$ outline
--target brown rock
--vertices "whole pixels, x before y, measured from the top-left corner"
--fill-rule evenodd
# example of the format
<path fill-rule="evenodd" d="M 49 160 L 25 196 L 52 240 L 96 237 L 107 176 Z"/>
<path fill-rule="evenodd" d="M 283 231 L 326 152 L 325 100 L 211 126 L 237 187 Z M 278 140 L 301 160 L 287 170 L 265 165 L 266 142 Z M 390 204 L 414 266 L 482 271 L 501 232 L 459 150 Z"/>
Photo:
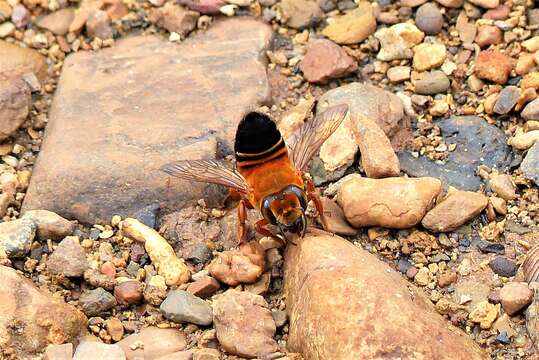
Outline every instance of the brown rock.
<path fill-rule="evenodd" d="M 344 235 L 351 236 L 357 234 L 358 231 L 352 227 L 351 227 L 346 218 L 342 209 L 337 203 L 330 199 L 326 197 L 321 197 L 321 201 L 328 226 L 325 230 L 339 235 Z"/>
<path fill-rule="evenodd" d="M 483 16 L 483 18 L 493 20 L 504 20 L 508 18 L 511 10 L 509 6 L 503 4 L 493 9 L 488 10 Z"/>
<path fill-rule="evenodd" d="M 436 2 L 446 7 L 453 8 L 457 8 L 461 7 L 464 3 L 464 0 L 436 0 Z"/>
<path fill-rule="evenodd" d="M 193 359 L 191 360 L 219 360 L 223 357 L 222 356 L 218 350 L 210 348 L 199 348 L 194 350 L 193 355 Z M 282 359 L 285 360 L 287 359 Z"/>
<path fill-rule="evenodd" d="M 457 281 L 457 273 L 453 271 L 447 271 L 439 275 L 438 282 L 439 287 L 446 287 Z"/>
<path fill-rule="evenodd" d="M 539 89 L 539 72 L 533 72 L 525 75 L 522 79 L 520 85 L 521 89 L 533 88 L 538 89 Z"/>
<path fill-rule="evenodd" d="M 488 47 L 489 45 L 500 44 L 503 40 L 503 33 L 498 27 L 490 25 L 480 25 L 477 30 L 477 34 L 475 38 L 475 42 L 482 48 Z"/>
<path fill-rule="evenodd" d="M 12 9 L 10 5 L 6 1 L 2 0 L 1 2 L 0 0 L 0 22 L 2 22 L 10 18 L 12 13 Z"/>
<path fill-rule="evenodd" d="M 88 340 L 83 340 L 78 345 L 74 355 L 73 360 L 85 360 L 89 359 L 96 360 L 124 360 L 126 359 L 125 355 L 123 351 L 118 345 L 114 344 L 108 344 L 102 343 L 98 341 Z"/>
<path fill-rule="evenodd" d="M 394 354 L 403 359 L 411 359 L 420 355 L 430 359 L 453 359 L 455 354 L 467 359 L 484 359 L 485 355 L 477 345 L 461 331 L 451 327 L 441 316 L 435 313 L 429 300 L 419 291 L 388 266 L 366 251 L 341 238 L 319 231 L 313 231 L 299 241 L 298 246 L 288 247 L 285 259 L 285 282 L 286 304 L 290 319 L 288 346 L 289 350 L 300 352 L 308 360 L 339 359 L 344 360 L 367 359 L 390 357 Z M 359 298 L 352 294 L 363 294 Z"/>
<path fill-rule="evenodd" d="M 139 281 L 130 280 L 129 281 L 125 281 L 115 286 L 114 291 L 114 295 L 118 303 L 126 305 L 134 304 L 139 302 L 142 300 L 143 292 L 142 285 Z"/>
<path fill-rule="evenodd" d="M 508 315 L 513 316 L 521 310 L 526 307 L 532 302 L 533 298 L 533 291 L 529 289 L 527 283 L 510 282 L 505 284 L 499 293 L 501 303 L 504 310 Z"/>
<path fill-rule="evenodd" d="M 220 286 L 217 280 L 208 276 L 189 284 L 187 291 L 198 297 L 203 298 L 207 298 L 213 295 L 219 290 Z"/>
<path fill-rule="evenodd" d="M 4 140 L 15 133 L 24 122 L 28 116 L 32 102 L 30 89 L 26 83 L 21 79 L 15 78 L 2 79 L 0 75 L 0 140 Z M 1 64 L 2 60 L 0 60 L 0 74 L 2 74 Z"/>
<path fill-rule="evenodd" d="M 68 277 L 81 277 L 88 268 L 89 266 L 84 249 L 82 247 L 79 243 L 78 237 L 66 237 L 58 246 L 50 256 L 47 261 L 47 267 L 49 271 L 55 274 L 61 274 Z"/>
<path fill-rule="evenodd" d="M 516 187 L 513 182 L 511 176 L 506 174 L 491 174 L 489 183 L 493 191 L 502 198 L 506 200 L 512 200 L 517 198 Z"/>
<path fill-rule="evenodd" d="M 418 71 L 424 71 L 439 67 L 445 61 L 447 54 L 445 45 L 440 43 L 422 43 L 414 47 L 413 66 Z"/>
<path fill-rule="evenodd" d="M 475 75 L 479 78 L 501 84 L 505 84 L 507 81 L 512 68 L 511 59 L 507 56 L 495 50 L 484 50 L 486 51 L 481 51 L 476 60 L 475 69 Z"/>
<path fill-rule="evenodd" d="M 124 332 L 124 328 L 121 321 L 117 318 L 112 318 L 106 320 L 105 325 L 107 331 L 113 340 L 116 342 L 121 340 L 123 336 Z"/>
<path fill-rule="evenodd" d="M 301 29 L 316 25 L 323 18 L 323 13 L 316 1 L 308 0 L 283 0 L 280 4 L 280 8 L 283 14 L 284 23 L 292 28 Z"/>
<path fill-rule="evenodd" d="M 116 344 L 122 348 L 126 355 L 127 360 L 143 359 L 148 360 L 158 359 L 163 356 L 171 354 L 185 349 L 187 345 L 186 335 L 177 329 L 162 329 L 155 327 L 142 328 L 139 333 L 133 334 L 125 338 Z"/>
<path fill-rule="evenodd" d="M 86 28 L 88 35 L 92 37 L 96 37 L 102 39 L 109 39 L 113 37 L 112 29 L 111 24 L 111 20 L 109 16 L 106 11 L 99 10 L 95 10 L 90 13 L 86 22 Z"/>
<path fill-rule="evenodd" d="M 74 341 L 86 331 L 87 321 L 83 313 L 72 306 L 67 304 L 36 288 L 32 282 L 18 274 L 11 268 L 0 266 L 0 315 L 0 353 L 1 358 L 4 349 L 13 348 L 15 358 L 24 359 L 33 358 L 43 351 L 50 344 L 58 345 Z"/>
<path fill-rule="evenodd" d="M 345 76 L 357 70 L 357 65 L 356 60 L 347 54 L 341 47 L 329 40 L 323 39 L 310 40 L 307 46 L 307 51 L 303 60 L 300 65 L 300 68 L 303 73 L 306 80 L 313 83 L 326 83 L 331 79 Z"/>
<path fill-rule="evenodd" d="M 114 279 L 116 275 L 116 270 L 115 265 L 110 261 L 106 261 L 108 262 L 103 263 L 101 267 L 100 268 L 101 273 L 112 279 Z"/>
<path fill-rule="evenodd" d="M 323 29 L 322 34 L 339 44 L 353 44 L 360 43 L 372 34 L 373 34 L 376 29 L 376 19 L 373 13 L 373 9 L 370 3 L 363 1 L 359 3 L 357 8 L 347 13 L 346 15 L 335 18 L 328 26 Z"/>
<path fill-rule="evenodd" d="M 187 6 L 191 10 L 210 15 L 220 14 L 220 10 L 219 10 L 222 6 L 226 5 L 226 1 L 222 0 L 179 0 L 179 4 Z"/>
<path fill-rule="evenodd" d="M 361 162 L 366 174 L 370 178 L 380 178 L 398 176 L 400 172 L 400 165 L 397 157 L 388 138 L 382 129 L 373 121 L 365 117 L 353 121 L 352 127 L 355 138 L 359 146 L 361 154 Z"/>
<path fill-rule="evenodd" d="M 75 10 L 72 8 L 65 8 L 46 15 L 38 19 L 36 22 L 37 25 L 42 28 L 48 30 L 57 35 L 65 35 L 69 30 L 69 28 L 75 16 Z"/>
<path fill-rule="evenodd" d="M 254 283 L 263 272 L 263 267 L 254 264 L 249 257 L 237 251 L 226 251 L 221 253 L 213 260 L 208 269 L 211 275 L 218 280 L 230 286 L 235 286 L 241 283 Z"/>
<path fill-rule="evenodd" d="M 183 351 L 172 353 L 168 355 L 166 355 L 155 360 L 194 360 L 193 353 L 191 350 L 186 350 L 188 351 Z M 219 360 L 219 357 L 216 357 L 215 360 Z M 205 360 L 207 359 L 201 358 Z M 214 359 L 209 358 L 212 360 Z"/>
<path fill-rule="evenodd" d="M 157 9 L 152 13 L 151 22 L 156 24 L 158 26 L 164 28 L 170 32 L 174 32 L 180 35 L 183 40 L 190 32 L 196 28 L 197 22 L 200 14 L 197 12 L 186 10 L 176 5 L 170 4 L 166 4 L 163 8 Z"/>
<path fill-rule="evenodd" d="M 457 190 L 449 193 L 447 197 L 439 203 L 431 210 L 426 214 L 422 221 L 422 225 L 429 230 L 436 232 L 445 232 L 452 231 L 479 215 L 483 209 L 488 205 L 488 198 L 481 194 L 473 192 L 462 191 Z"/>
<path fill-rule="evenodd" d="M 441 190 L 441 183 L 438 179 L 430 178 L 400 178 L 370 179 L 357 176 L 345 182 L 341 187 L 336 200 L 343 209 L 348 221 L 355 227 L 372 226 L 379 226 L 393 228 L 407 228 L 415 225 L 420 222 L 426 212 L 430 209 Z"/>
<path fill-rule="evenodd" d="M 229 353 L 249 358 L 253 358 L 272 353 L 278 350 L 277 344 L 273 338 L 276 330 L 276 326 L 266 302 L 263 297 L 246 292 L 240 292 L 232 289 L 227 291 L 215 301 L 213 310 L 215 327 L 217 338 L 222 347 Z"/>
<path fill-rule="evenodd" d="M 535 63 L 533 54 L 525 53 L 521 53 L 518 58 L 515 67 L 515 71 L 519 76 L 526 75 L 535 65 Z M 521 83 L 521 87 L 524 89 L 525 88 Z"/>
<path fill-rule="evenodd" d="M 500 0 L 469 0 L 469 2 L 480 7 L 489 9 L 493 9 L 499 6 Z"/>
<path fill-rule="evenodd" d="M 72 360 L 73 354 L 73 344 L 67 343 L 68 344 L 55 345 L 51 345 L 47 346 L 44 356 L 44 360 Z"/>
<path fill-rule="evenodd" d="M 170 178 L 156 170 L 160 165 L 183 159 L 216 158 L 218 140 L 226 148 L 231 146 L 237 123 L 246 110 L 266 100 L 270 95 L 265 66 L 260 59 L 269 43 L 271 32 L 267 26 L 250 19 L 229 19 L 215 24 L 206 32 L 190 38 L 178 45 L 156 37 L 147 36 L 133 37 L 116 42 L 114 47 L 95 52 L 79 52 L 70 56 L 66 60 L 56 93 L 56 99 L 50 113 L 49 125 L 25 200 L 24 209 L 48 209 L 68 218 L 75 218 L 89 223 L 108 222 L 113 215 L 128 216 L 151 204 L 160 203 L 163 213 L 171 212 L 199 199 L 216 199 L 217 187 Z M 121 58 L 130 58 L 130 66 L 126 67 L 124 62 L 117 62 Z M 226 102 L 227 106 L 208 106 L 208 98 L 213 105 Z M 200 121 L 200 113 L 207 113 L 207 121 Z M 230 40 L 235 42 L 235 51 L 230 51 Z M 221 66 L 228 64 L 226 72 Z M 79 125 L 73 127 L 73 120 Z"/>
<path fill-rule="evenodd" d="M 266 272 L 261 275 L 259 279 L 255 283 L 251 284 L 246 284 L 244 287 L 245 291 L 249 292 L 256 295 L 265 295 L 269 289 L 271 281 L 271 274 L 270 272 Z"/>
<path fill-rule="evenodd" d="M 74 230 L 74 224 L 55 213 L 45 210 L 33 210 L 25 213 L 23 217 L 32 220 L 37 226 L 37 235 L 42 240 L 51 239 L 55 240 L 60 239 L 72 234 Z"/>
<path fill-rule="evenodd" d="M 386 75 L 391 82 L 397 83 L 395 82 L 401 82 L 410 79 L 410 75 L 411 69 L 409 66 L 394 66 L 396 67 L 392 67 L 387 71 Z"/>

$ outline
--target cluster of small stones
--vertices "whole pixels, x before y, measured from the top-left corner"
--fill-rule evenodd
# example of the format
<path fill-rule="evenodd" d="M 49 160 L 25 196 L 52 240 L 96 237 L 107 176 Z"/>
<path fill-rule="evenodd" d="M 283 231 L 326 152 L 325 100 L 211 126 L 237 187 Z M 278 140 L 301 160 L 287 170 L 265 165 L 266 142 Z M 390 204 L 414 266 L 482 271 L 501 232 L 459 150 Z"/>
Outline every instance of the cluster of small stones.
<path fill-rule="evenodd" d="M 135 32 L 164 34 L 172 42 L 182 42 L 191 32 L 204 31 L 217 17 L 252 15 L 270 24 L 276 33 L 275 48 L 267 53 L 270 78 L 280 85 L 273 107 L 264 109 L 278 117 L 299 111 L 303 103 L 329 90 L 354 81 L 368 82 L 397 94 L 413 124 L 412 135 L 403 142 L 392 138 L 393 148 L 408 148 L 414 156 L 425 156 L 443 166 L 449 154 L 457 150 L 457 144 L 445 142 L 435 120 L 455 115 L 476 115 L 507 133 L 512 152 L 537 165 L 539 130 L 539 70 L 539 14 L 532 1 L 460 0 L 413 0 L 366 2 L 235 0 L 180 1 L 181 5 L 160 1 L 83 1 L 77 4 L 58 1 L 0 1 L 0 40 L 35 49 L 47 59 L 48 75 L 25 74 L 24 79 L 32 94 L 30 111 L 24 123 L 0 144 L 0 211 L 4 221 L 19 219 L 19 212 L 45 128 L 52 99 L 65 57 L 70 53 L 113 46 L 115 40 Z M 0 255 L 2 263 L 12 266 L 69 303 L 81 308 L 89 318 L 88 331 L 106 343 L 117 343 L 142 327 L 179 328 L 188 336 L 184 348 L 218 349 L 221 354 L 226 340 L 219 338 L 208 311 L 216 312 L 212 296 L 223 293 L 230 287 L 265 296 L 277 327 L 275 351 L 285 349 L 288 330 L 280 290 L 281 255 L 269 239 L 261 251 L 255 246 L 229 252 L 209 251 L 205 259 L 188 262 L 189 281 L 168 283 L 142 242 L 124 233 L 120 217 L 114 217 L 109 224 L 70 229 L 69 235 L 47 236 L 40 242 L 34 233 L 23 247 L 26 256 L 9 259 Z M 430 232 L 420 225 L 399 231 L 377 226 L 350 236 L 350 240 L 386 260 L 429 294 L 436 310 L 499 358 L 526 358 L 533 350 L 532 339 L 526 330 L 523 312 L 532 301 L 532 293 L 517 270 L 528 250 L 538 243 L 539 234 L 536 229 L 539 218 L 538 169 L 522 166 L 506 173 L 480 165 L 475 171 L 489 186 L 481 191 L 488 201 L 479 214 L 466 218 L 472 222 L 451 230 Z M 179 290 L 176 301 L 190 304 L 180 315 L 163 305 L 169 289 Z M 232 273 L 224 264 L 236 261 L 247 266 L 245 273 Z M 209 223 L 224 216 L 219 210 L 196 210 L 206 212 Z M 22 224 L 28 229 L 40 232 L 38 219 Z M 192 299 L 187 293 L 206 299 L 202 304 Z M 363 172 L 362 164 L 347 169 Z"/>

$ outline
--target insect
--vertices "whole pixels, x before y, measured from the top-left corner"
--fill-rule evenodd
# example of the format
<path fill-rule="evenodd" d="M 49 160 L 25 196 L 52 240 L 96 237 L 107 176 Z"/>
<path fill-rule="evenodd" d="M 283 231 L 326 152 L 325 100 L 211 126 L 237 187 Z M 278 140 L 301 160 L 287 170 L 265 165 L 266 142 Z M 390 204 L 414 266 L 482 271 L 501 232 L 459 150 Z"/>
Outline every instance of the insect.
<path fill-rule="evenodd" d="M 237 128 L 234 147 L 236 162 L 236 169 L 230 169 L 220 162 L 212 160 L 186 160 L 164 165 L 161 170 L 173 176 L 187 180 L 225 185 L 241 198 L 238 207 L 238 216 L 239 220 L 238 235 L 241 243 L 245 242 L 247 235 L 246 226 L 247 208 L 259 210 L 263 218 L 255 223 L 255 230 L 265 236 L 275 235 L 282 240 L 287 240 L 286 232 L 304 237 L 307 226 L 306 212 L 308 201 L 313 201 L 323 226 L 328 228 L 320 199 L 311 180 L 304 174 L 310 161 L 328 137 L 340 126 L 348 111 L 348 105 L 342 104 L 330 108 L 314 117 L 311 121 L 305 123 L 288 141 L 288 147 L 272 119 L 263 113 L 251 112 L 244 116 Z M 268 228 L 269 223 L 279 229 L 279 234 L 273 234 Z"/>

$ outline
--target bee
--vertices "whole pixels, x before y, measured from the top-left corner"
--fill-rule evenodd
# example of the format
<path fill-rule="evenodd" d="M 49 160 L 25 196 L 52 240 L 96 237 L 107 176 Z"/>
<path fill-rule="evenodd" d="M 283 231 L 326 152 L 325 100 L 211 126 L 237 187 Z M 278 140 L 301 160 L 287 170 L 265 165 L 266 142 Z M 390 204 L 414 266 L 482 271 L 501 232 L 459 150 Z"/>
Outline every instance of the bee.
<path fill-rule="evenodd" d="M 170 175 L 186 180 L 212 183 L 227 186 L 233 194 L 241 199 L 238 206 L 238 235 L 241 244 L 247 240 L 246 221 L 247 209 L 257 209 L 263 218 L 255 223 L 255 230 L 264 236 L 276 236 L 284 241 L 288 240 L 286 233 L 291 233 L 303 237 L 307 227 L 306 211 L 309 201 L 313 201 L 323 227 L 327 228 L 321 200 L 317 194 L 313 182 L 305 173 L 312 158 L 326 140 L 340 125 L 348 112 L 348 105 L 342 104 L 331 107 L 304 124 L 286 143 L 273 120 L 266 114 L 258 112 L 250 112 L 244 116 L 237 127 L 234 146 L 236 169 L 230 169 L 221 162 L 213 160 L 185 160 L 161 166 L 161 170 Z M 268 225 L 274 225 L 280 230 L 276 235 L 268 229 Z"/>

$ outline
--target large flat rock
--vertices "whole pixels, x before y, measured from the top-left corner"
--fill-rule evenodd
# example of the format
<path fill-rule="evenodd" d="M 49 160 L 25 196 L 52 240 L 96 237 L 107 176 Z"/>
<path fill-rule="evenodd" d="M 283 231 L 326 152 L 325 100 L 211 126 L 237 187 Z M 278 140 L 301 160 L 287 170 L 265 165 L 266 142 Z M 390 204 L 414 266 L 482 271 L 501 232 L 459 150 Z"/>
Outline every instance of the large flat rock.
<path fill-rule="evenodd" d="M 405 281 L 400 275 L 366 251 L 337 236 L 317 230 L 312 230 L 295 246 L 288 246 L 285 258 L 285 285 L 287 308 L 289 315 L 289 335 L 288 346 L 291 351 L 301 352 L 306 360 L 403 359 L 487 359 L 486 354 L 466 335 L 435 312 L 428 298 L 414 286 Z"/>
<path fill-rule="evenodd" d="M 200 199 L 213 188 L 202 184 L 194 184 L 172 178 L 157 170 L 165 163 L 182 159 L 214 158 L 230 150 L 236 126 L 245 111 L 269 100 L 270 89 L 262 56 L 270 42 L 272 34 L 270 28 L 259 22 L 248 19 L 230 19 L 213 24 L 210 30 L 195 36 L 180 44 L 175 44 L 158 37 L 133 37 L 118 42 L 114 47 L 96 52 L 80 52 L 70 56 L 66 60 L 51 110 L 49 123 L 24 204 L 22 209 L 48 209 L 64 216 L 86 222 L 108 221 L 113 214 L 130 215 L 144 207 L 158 202 L 165 211 L 174 211 L 190 201 Z"/>

